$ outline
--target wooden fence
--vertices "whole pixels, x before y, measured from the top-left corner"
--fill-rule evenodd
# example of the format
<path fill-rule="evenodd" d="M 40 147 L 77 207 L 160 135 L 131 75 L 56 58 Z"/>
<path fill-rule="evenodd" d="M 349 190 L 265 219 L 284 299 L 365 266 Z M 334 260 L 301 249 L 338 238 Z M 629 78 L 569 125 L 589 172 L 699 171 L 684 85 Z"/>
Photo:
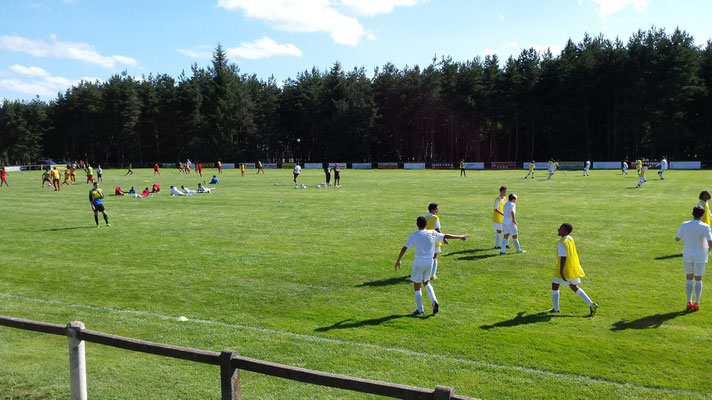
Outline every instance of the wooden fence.
<path fill-rule="evenodd" d="M 240 356 L 235 351 L 225 350 L 220 353 L 133 339 L 85 329 L 84 325 L 78 321 L 71 322 L 65 326 L 57 324 L 0 316 L 0 326 L 3 326 L 68 337 L 71 386 L 71 399 L 85 400 L 87 396 L 86 382 L 85 341 L 135 351 L 219 366 L 221 379 L 221 399 L 226 400 L 241 399 L 240 381 L 240 370 L 249 371 L 296 381 L 401 399 L 437 400 L 456 399 L 471 399 L 468 397 L 456 395 L 451 387 L 437 386 L 434 390 L 322 372 L 269 362 Z"/>

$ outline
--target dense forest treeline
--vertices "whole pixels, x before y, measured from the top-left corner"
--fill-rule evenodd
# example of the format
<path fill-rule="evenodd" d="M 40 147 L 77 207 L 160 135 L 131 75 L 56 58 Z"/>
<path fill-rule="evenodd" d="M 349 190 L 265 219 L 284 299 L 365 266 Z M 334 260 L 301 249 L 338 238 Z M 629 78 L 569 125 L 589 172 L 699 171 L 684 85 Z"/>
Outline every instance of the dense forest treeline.
<path fill-rule="evenodd" d="M 423 68 L 417 66 L 400 69 L 389 63 L 375 70 L 371 78 L 362 67 L 347 71 L 337 62 L 326 72 L 313 67 L 280 85 L 272 78 L 265 81 L 240 72 L 236 65 L 229 62 L 222 47 L 218 46 L 207 69 L 193 65 L 190 72 L 174 78 L 161 73 L 137 80 L 123 72 L 103 82 L 82 82 L 48 102 L 4 101 L 0 110 L 0 164 L 24 164 L 43 158 L 62 160 L 84 159 L 107 164 L 168 162 L 180 160 L 271 161 L 294 159 L 302 161 L 402 161 L 451 162 L 463 159 L 470 161 L 517 161 L 550 158 L 616 160 L 625 158 L 657 158 L 664 154 L 674 159 L 712 159 L 712 42 L 697 48 L 691 35 L 679 29 L 669 34 L 658 28 L 633 34 L 627 42 L 586 35 L 579 44 L 570 40 L 559 55 L 526 50 L 500 64 L 496 55 L 457 63 L 447 56 Z"/>

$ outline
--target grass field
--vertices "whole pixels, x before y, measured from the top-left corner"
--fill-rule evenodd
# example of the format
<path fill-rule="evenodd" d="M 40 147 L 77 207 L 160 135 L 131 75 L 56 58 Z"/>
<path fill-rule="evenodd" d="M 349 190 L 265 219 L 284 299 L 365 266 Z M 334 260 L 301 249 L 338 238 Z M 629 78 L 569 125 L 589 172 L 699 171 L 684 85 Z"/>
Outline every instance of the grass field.
<path fill-rule="evenodd" d="M 164 193 L 145 199 L 110 196 L 115 186 L 142 188 L 157 181 L 167 193 L 169 184 L 197 186 L 197 175 L 188 177 L 165 170 L 155 181 L 149 169 L 124 178 L 124 170 L 105 170 L 105 202 L 112 227 L 95 227 L 88 200 L 89 185 L 80 183 L 56 192 L 41 188 L 39 172 L 10 172 L 10 187 L 1 187 L 2 232 L 0 266 L 0 314 L 63 324 L 79 319 L 90 329 L 141 339 L 216 351 L 230 347 L 241 355 L 313 369 L 430 388 L 440 385 L 453 386 L 457 394 L 486 398 L 700 398 L 712 396 L 712 301 L 712 288 L 703 293 L 700 312 L 686 313 L 680 243 L 672 240 L 681 222 L 688 219 L 700 191 L 707 188 L 712 171 L 669 171 L 663 182 L 651 170 L 649 182 L 636 191 L 637 175 L 608 171 L 558 173 L 548 182 L 542 170 L 534 180 L 523 180 L 526 171 L 470 171 L 465 179 L 456 171 L 342 171 L 342 188 L 315 188 L 324 179 L 321 171 L 305 170 L 300 179 L 309 189 L 294 190 L 290 170 L 268 170 L 264 176 L 228 169 L 214 193 L 176 198 Z M 88 344 L 87 349 L 88 386 L 90 398 L 219 398 L 219 370 L 213 367 Z M 0 327 L 0 399 L 69 398 L 66 338 Z M 443 232 L 472 235 L 466 242 L 455 241 L 444 248 L 434 286 L 442 308 L 438 316 L 418 318 L 406 316 L 415 306 L 409 279 L 413 251 L 407 252 L 400 272 L 393 269 L 396 256 L 430 201 L 439 203 Z M 549 316 L 557 230 L 562 221 L 571 223 L 585 274 L 582 287 L 600 306 L 597 316 L 588 319 L 588 306 L 569 290 L 561 288 L 561 315 Z M 244 398 L 275 399 L 310 398 L 370 398 L 362 395 L 242 372 Z M 527 254 L 496 255 L 490 209 L 502 183 L 517 194 L 520 241 Z"/>

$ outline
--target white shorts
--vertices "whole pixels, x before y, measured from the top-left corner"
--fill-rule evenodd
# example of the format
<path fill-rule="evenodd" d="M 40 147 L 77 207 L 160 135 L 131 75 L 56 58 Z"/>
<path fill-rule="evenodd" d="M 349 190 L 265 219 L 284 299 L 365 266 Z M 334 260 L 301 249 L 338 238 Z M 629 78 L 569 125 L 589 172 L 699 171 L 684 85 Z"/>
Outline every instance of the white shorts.
<path fill-rule="evenodd" d="M 687 274 L 692 274 L 695 276 L 700 276 L 700 277 L 705 275 L 705 263 L 684 262 L 684 273 Z"/>
<path fill-rule="evenodd" d="M 412 282 L 419 283 L 431 280 L 433 259 L 423 259 L 417 258 L 419 259 L 414 259 L 412 268 L 411 277 Z"/>
<path fill-rule="evenodd" d="M 639 181 L 639 185 L 641 185 L 647 181 L 648 180 L 644 177 L 641 177 Z"/>
<path fill-rule="evenodd" d="M 508 223 L 503 223 L 502 225 L 503 229 L 503 233 L 506 235 L 517 235 L 518 233 L 518 229 L 517 225 Z"/>
<path fill-rule="evenodd" d="M 442 246 L 436 246 L 434 249 L 434 253 L 437 254 L 442 252 Z"/>
<path fill-rule="evenodd" d="M 572 285 L 576 285 L 577 286 L 581 284 L 581 282 L 580 278 L 571 279 L 567 279 L 566 281 L 560 278 L 554 277 L 553 279 L 553 283 L 566 286 Z"/>
<path fill-rule="evenodd" d="M 500 230 L 501 232 L 502 228 L 502 225 L 503 224 L 499 223 L 494 222 L 493 225 L 494 230 Z"/>

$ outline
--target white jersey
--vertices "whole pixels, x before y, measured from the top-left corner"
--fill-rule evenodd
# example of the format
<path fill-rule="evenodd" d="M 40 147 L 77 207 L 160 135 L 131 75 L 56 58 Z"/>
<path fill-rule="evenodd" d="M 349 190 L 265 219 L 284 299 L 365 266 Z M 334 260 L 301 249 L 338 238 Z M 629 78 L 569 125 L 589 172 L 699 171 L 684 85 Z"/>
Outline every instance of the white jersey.
<path fill-rule="evenodd" d="M 516 216 L 516 205 L 512 201 L 508 201 L 503 207 L 503 212 L 504 216 L 503 220 L 503 224 L 513 224 L 512 214 L 514 213 Z"/>
<path fill-rule="evenodd" d="M 445 235 L 434 230 L 429 230 L 424 229 L 412 232 L 404 246 L 407 248 L 415 247 L 415 259 L 426 259 L 431 260 L 434 256 L 436 242 L 443 242 Z"/>
<path fill-rule="evenodd" d="M 294 169 L 294 174 L 300 174 L 301 170 L 301 166 L 297 165 L 296 165 Z"/>
<path fill-rule="evenodd" d="M 177 187 L 173 187 L 172 189 L 171 187 L 171 194 L 176 195 L 184 195 L 184 193 L 180 191 Z"/>
<path fill-rule="evenodd" d="M 668 161 L 664 159 L 659 163 L 660 167 L 660 172 L 662 172 L 668 169 Z"/>
<path fill-rule="evenodd" d="M 622 168 L 627 170 L 629 167 L 627 163 L 628 162 L 623 162 L 622 164 Z"/>
<path fill-rule="evenodd" d="M 712 240 L 712 234 L 710 226 L 698 220 L 691 220 L 682 223 L 676 236 L 684 240 L 683 255 L 683 262 L 706 263 L 708 260 L 708 252 L 709 250 L 707 241 Z"/>
<path fill-rule="evenodd" d="M 585 169 L 587 169 L 587 171 L 590 167 L 591 162 L 590 161 L 586 161 L 585 165 Z"/>

